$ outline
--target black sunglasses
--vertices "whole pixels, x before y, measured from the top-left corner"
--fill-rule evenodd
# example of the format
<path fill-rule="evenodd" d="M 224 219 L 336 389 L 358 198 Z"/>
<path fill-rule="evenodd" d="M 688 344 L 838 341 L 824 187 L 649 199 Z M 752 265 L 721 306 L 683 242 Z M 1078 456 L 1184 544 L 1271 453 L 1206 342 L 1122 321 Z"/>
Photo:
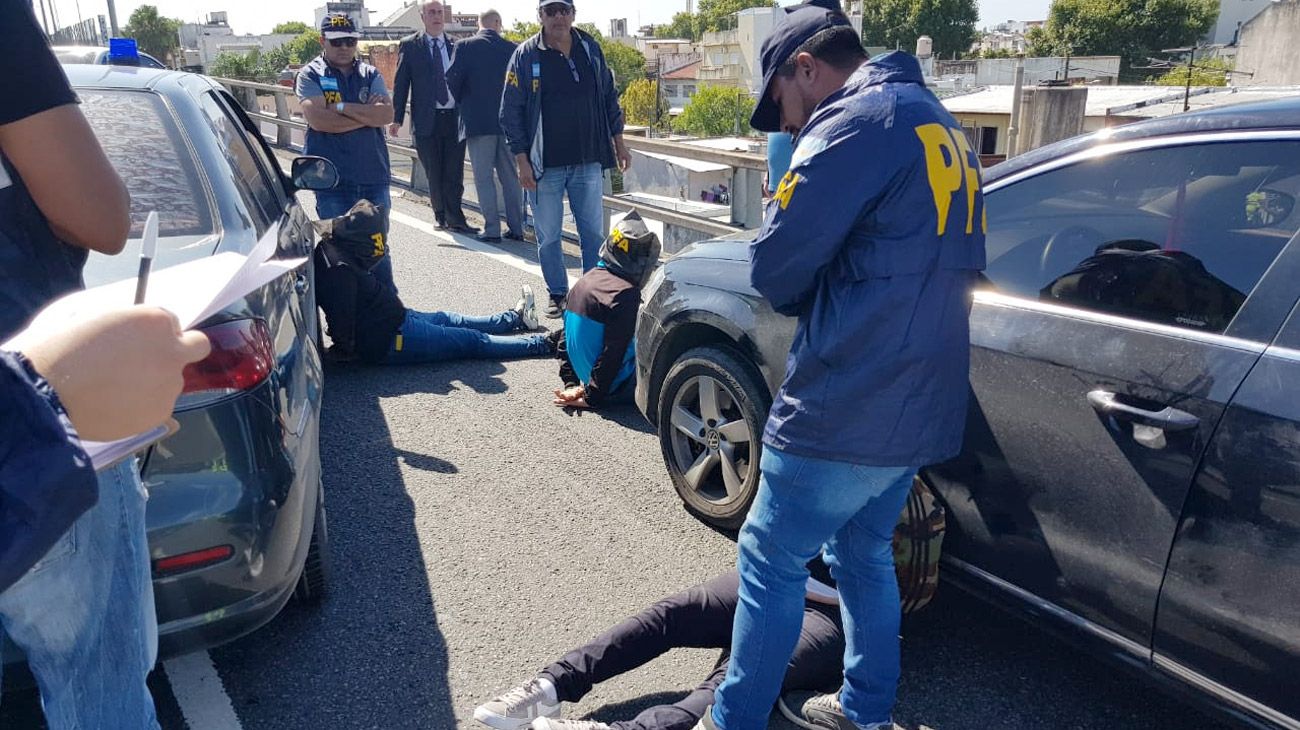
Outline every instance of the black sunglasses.
<path fill-rule="evenodd" d="M 345 47 L 355 47 L 357 44 L 357 38 L 351 37 L 329 39 L 328 41 L 330 45 L 336 48 Z"/>
<path fill-rule="evenodd" d="M 572 6 L 561 3 L 554 3 L 544 7 L 544 12 L 547 17 L 554 17 L 558 15 L 566 16 L 571 14 L 574 8 Z"/>

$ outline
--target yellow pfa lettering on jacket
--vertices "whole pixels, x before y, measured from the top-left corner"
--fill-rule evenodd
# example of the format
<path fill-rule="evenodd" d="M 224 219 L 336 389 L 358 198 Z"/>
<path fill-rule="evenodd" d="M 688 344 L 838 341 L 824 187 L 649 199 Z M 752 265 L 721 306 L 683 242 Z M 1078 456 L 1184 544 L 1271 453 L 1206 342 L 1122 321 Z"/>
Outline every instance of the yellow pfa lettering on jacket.
<path fill-rule="evenodd" d="M 611 233 L 611 241 L 612 245 L 625 253 L 629 251 L 629 244 L 627 239 L 622 230 L 616 228 Z"/>
<path fill-rule="evenodd" d="M 385 251 L 385 244 L 384 235 L 381 233 L 375 233 L 371 235 L 371 239 L 374 245 L 372 257 L 378 258 L 383 256 Z"/>
<path fill-rule="evenodd" d="M 518 75 L 512 70 L 508 70 L 506 74 L 506 83 L 516 88 L 520 87 L 519 79 Z"/>
<path fill-rule="evenodd" d="M 793 170 L 789 170 L 782 179 L 776 191 L 773 195 L 772 199 L 778 203 L 781 210 L 785 210 L 789 204 L 795 189 L 802 178 Z"/>
<path fill-rule="evenodd" d="M 941 236 L 946 232 L 953 197 L 965 189 L 966 207 L 965 233 L 974 233 L 975 199 L 980 190 L 980 176 L 973 150 L 961 129 L 950 129 L 937 123 L 918 126 L 915 130 L 924 147 L 928 181 L 934 198 L 937 221 L 937 234 Z M 986 215 L 981 222 L 981 230 L 987 232 Z"/>

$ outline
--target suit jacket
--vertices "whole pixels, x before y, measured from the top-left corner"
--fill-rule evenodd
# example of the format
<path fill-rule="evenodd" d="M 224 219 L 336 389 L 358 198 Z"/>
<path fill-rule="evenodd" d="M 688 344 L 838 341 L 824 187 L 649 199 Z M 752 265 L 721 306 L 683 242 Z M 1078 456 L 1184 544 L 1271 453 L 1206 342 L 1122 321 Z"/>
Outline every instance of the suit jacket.
<path fill-rule="evenodd" d="M 433 82 L 433 61 L 429 48 L 426 33 L 422 31 L 403 38 L 399 45 L 399 57 L 393 92 L 394 122 L 400 125 L 404 121 L 409 97 L 412 117 L 412 132 L 414 136 L 429 136 L 435 132 L 435 112 L 437 108 Z M 448 57 L 453 56 L 457 45 L 454 39 L 444 35 L 448 48 Z"/>
<path fill-rule="evenodd" d="M 515 43 L 508 41 L 492 30 L 481 30 L 478 34 L 457 44 L 454 62 L 448 74 L 448 83 L 459 110 L 461 136 L 503 135 L 499 120 L 499 111 L 507 67 L 516 47 Z"/>

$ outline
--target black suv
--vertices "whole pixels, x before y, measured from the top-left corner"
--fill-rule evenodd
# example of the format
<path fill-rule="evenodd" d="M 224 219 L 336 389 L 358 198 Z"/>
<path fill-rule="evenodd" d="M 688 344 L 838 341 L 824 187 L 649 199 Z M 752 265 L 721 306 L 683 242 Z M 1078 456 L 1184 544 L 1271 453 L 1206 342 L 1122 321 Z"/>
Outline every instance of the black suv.
<path fill-rule="evenodd" d="M 962 455 L 921 473 L 949 510 L 945 578 L 1024 611 L 1167 684 L 1190 690 L 1249 725 L 1300 728 L 1300 695 L 1288 688 L 1300 669 L 1300 362 L 1300 241 L 1300 98 L 1224 108 L 1110 129 L 1034 151 L 987 170 L 988 267 L 971 311 L 971 404 Z M 700 243 L 668 261 L 647 287 L 637 332 L 638 406 L 659 432 L 667 469 L 685 505 L 708 522 L 733 528 L 741 523 L 757 488 L 761 426 L 784 369 L 794 322 L 776 314 L 748 284 L 747 245 L 741 240 Z"/>

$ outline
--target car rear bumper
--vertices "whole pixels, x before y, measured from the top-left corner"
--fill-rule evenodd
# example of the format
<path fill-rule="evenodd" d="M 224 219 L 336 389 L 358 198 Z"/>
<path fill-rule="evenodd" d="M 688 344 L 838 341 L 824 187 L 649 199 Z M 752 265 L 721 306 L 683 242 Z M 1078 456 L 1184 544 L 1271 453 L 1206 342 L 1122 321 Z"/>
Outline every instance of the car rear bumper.
<path fill-rule="evenodd" d="M 205 407 L 176 414 L 182 429 L 156 446 L 145 458 L 142 478 L 150 494 L 146 516 L 150 558 L 154 567 L 153 584 L 159 627 L 160 658 L 208 648 L 239 638 L 271 621 L 291 596 L 307 556 L 319 493 L 318 411 L 303 416 L 300 435 L 285 429 L 272 402 L 273 392 L 269 382 L 251 392 Z M 159 574 L 158 560 L 228 545 L 231 554 L 222 561 L 177 573 Z M 0 651 L 7 675 L 25 661 L 20 651 L 7 641 Z"/>

